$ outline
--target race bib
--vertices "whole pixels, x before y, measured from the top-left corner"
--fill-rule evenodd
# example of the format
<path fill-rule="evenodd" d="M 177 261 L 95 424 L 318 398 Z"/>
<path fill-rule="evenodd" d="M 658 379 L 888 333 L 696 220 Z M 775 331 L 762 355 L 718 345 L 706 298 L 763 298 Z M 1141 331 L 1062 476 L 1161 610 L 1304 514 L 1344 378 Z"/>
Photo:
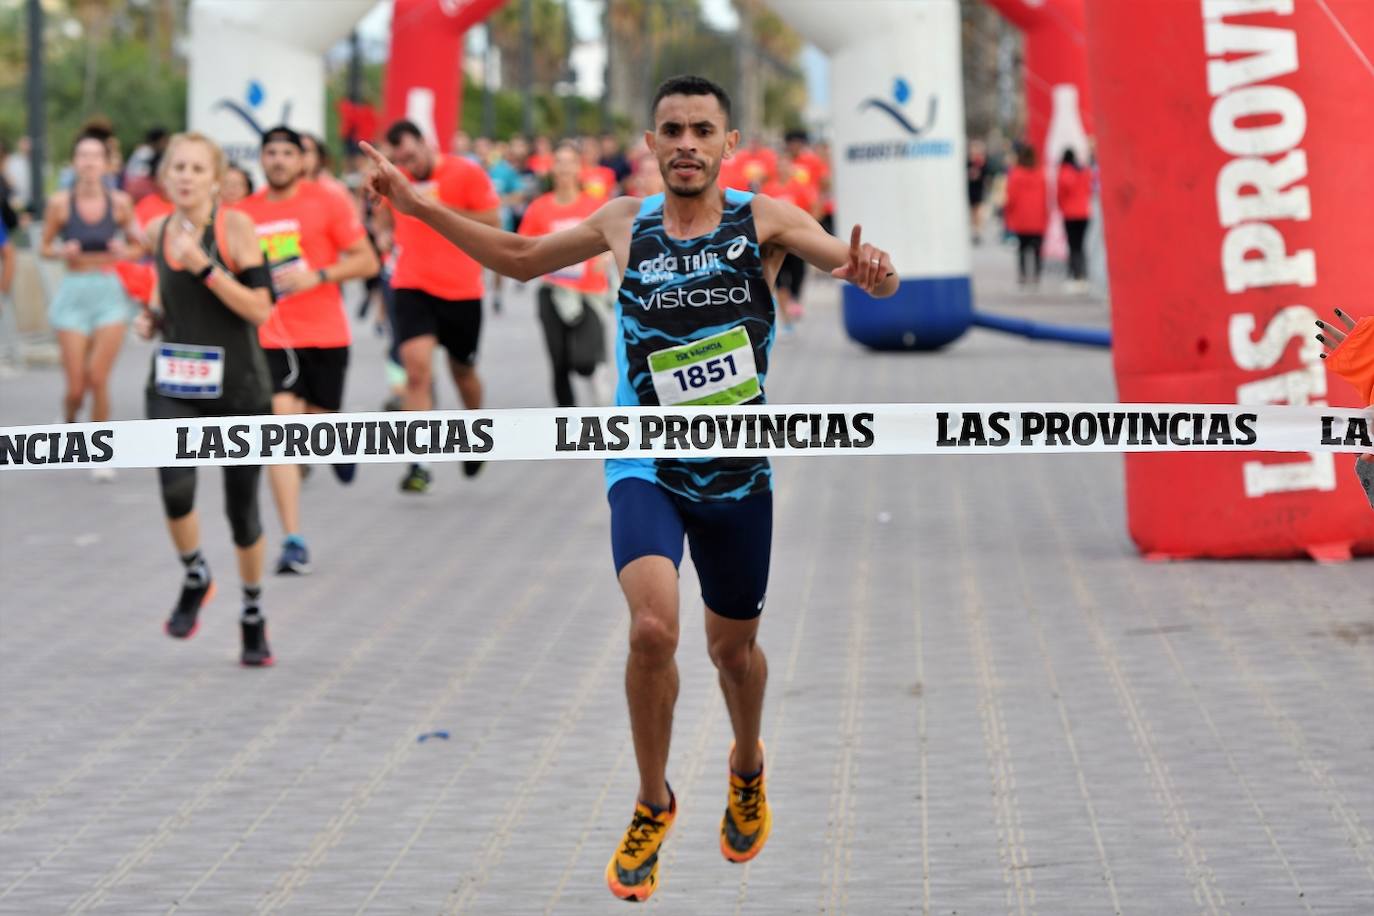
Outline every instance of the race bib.
<path fill-rule="evenodd" d="M 699 405 L 720 406 L 747 403 L 761 394 L 752 344 L 744 327 L 735 328 L 686 345 L 655 351 L 649 355 L 648 361 L 655 390 L 662 406 L 690 406 Z"/>
<path fill-rule="evenodd" d="M 224 368 L 224 349 L 220 347 L 196 346 L 185 346 L 174 344 L 164 344 L 159 347 L 155 356 L 154 373 L 156 391 L 166 396 L 181 398 L 213 399 L 221 397 Z"/>
<path fill-rule="evenodd" d="M 309 270 L 301 245 L 301 232 L 298 220 L 290 219 L 261 224 L 257 228 L 260 244 L 271 274 L 274 298 L 279 300 L 287 296 L 281 278 L 300 270 Z"/>

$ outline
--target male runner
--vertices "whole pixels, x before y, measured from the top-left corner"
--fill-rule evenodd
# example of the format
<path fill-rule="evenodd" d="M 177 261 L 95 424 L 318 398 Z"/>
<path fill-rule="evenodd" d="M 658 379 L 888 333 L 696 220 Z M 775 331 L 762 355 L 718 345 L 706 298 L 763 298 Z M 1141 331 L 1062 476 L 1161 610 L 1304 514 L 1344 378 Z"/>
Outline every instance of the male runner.
<path fill-rule="evenodd" d="M 264 133 L 260 160 L 268 185 L 235 205 L 252 219 L 272 277 L 276 301 L 270 319 L 257 329 L 273 381 L 272 409 L 276 415 L 337 412 L 341 408 L 351 335 L 338 283 L 375 275 L 380 265 L 349 199 L 306 178 L 303 136 L 288 126 L 278 126 Z M 268 474 L 285 537 L 276 573 L 306 574 L 311 569 L 308 546 L 301 534 L 300 513 L 301 470 L 299 465 L 270 465 Z M 344 484 L 352 481 L 356 464 L 335 464 L 335 473 Z"/>
<path fill-rule="evenodd" d="M 761 404 L 776 314 L 770 282 L 787 250 L 878 297 L 890 296 L 899 285 L 887 253 L 861 242 L 857 225 L 848 246 L 825 233 L 811 216 L 789 203 L 716 187 L 717 171 L 738 144 L 725 91 L 707 79 L 682 75 L 660 85 L 653 102 L 653 128 L 644 135 L 665 180 L 665 193 L 643 199 L 615 198 L 573 228 L 539 237 L 520 237 L 482 226 L 416 194 L 402 175 L 371 147 L 363 147 L 373 162 L 368 185 L 401 212 L 415 215 L 489 268 L 525 281 L 612 251 L 624 276 L 617 306 L 618 405 Z M 615 896 L 645 901 L 658 885 L 658 852 L 678 809 L 665 775 L 679 675 L 674 660 L 679 628 L 678 566 L 686 536 L 702 585 L 709 653 L 716 665 L 736 740 L 729 758 L 729 795 L 720 833 L 720 850 L 729 861 L 746 862 L 758 854 L 769 836 L 771 817 L 765 793 L 760 725 L 767 664 L 756 638 L 769 570 L 772 522 L 771 473 L 766 458 L 607 461 L 612 544 L 617 574 L 631 614 L 626 688 L 640 783 L 633 820 L 607 866 L 606 880 Z M 701 372 L 672 371 L 683 362 Z M 694 349 L 714 355 L 697 359 Z"/>
<path fill-rule="evenodd" d="M 455 251 L 433 228 L 398 207 L 394 219 L 395 264 L 391 281 L 394 289 L 394 328 L 406 377 L 405 410 L 430 410 L 433 405 L 432 366 L 436 344 L 447 351 L 451 373 L 465 408 L 481 408 L 483 386 L 475 368 L 482 317 L 483 267 L 461 251 Z M 428 144 L 415 123 L 404 120 L 392 124 L 386 135 L 393 161 L 416 186 L 403 198 L 408 202 L 421 199 L 433 200 L 441 208 L 494 228 L 500 226 L 500 200 L 483 167 L 462 157 L 441 155 Z M 401 483 L 402 492 L 425 493 L 433 481 L 427 466 L 413 463 Z M 392 216 L 388 207 L 377 210 L 379 228 L 385 229 Z M 479 461 L 464 462 L 465 475 L 475 477 L 483 464 Z"/>

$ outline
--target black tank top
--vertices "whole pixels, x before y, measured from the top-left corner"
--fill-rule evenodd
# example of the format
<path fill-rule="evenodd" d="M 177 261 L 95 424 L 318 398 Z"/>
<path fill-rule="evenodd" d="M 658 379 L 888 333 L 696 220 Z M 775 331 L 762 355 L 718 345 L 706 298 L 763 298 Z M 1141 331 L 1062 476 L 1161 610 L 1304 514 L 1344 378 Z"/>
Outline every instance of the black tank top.
<path fill-rule="evenodd" d="M 633 225 L 628 262 L 617 300 L 617 405 L 661 405 L 667 394 L 675 405 L 764 403 L 763 386 L 774 336 L 775 306 L 765 275 L 753 217 L 752 194 L 727 189 L 720 223 L 713 232 L 685 241 L 669 237 L 663 223 L 663 194 L 646 198 Z M 607 463 L 607 487 L 627 477 L 646 479 L 695 501 L 736 500 L 769 489 L 771 481 L 770 465 L 765 458 L 730 459 L 613 459 Z M 751 361 L 758 383 L 718 389 L 734 381 L 747 361 Z M 672 351 L 676 362 L 664 359 L 665 351 Z"/>
<path fill-rule="evenodd" d="M 163 311 L 162 338 L 167 345 L 179 344 L 197 347 L 218 347 L 224 350 L 222 394 L 215 404 L 216 411 L 247 414 L 267 412 L 270 408 L 271 384 L 265 357 L 259 343 L 257 328 L 223 303 L 214 292 L 192 273 L 171 267 L 166 260 L 164 245 L 167 221 L 158 234 L 155 254 L 159 292 Z M 201 247 L 215 263 L 231 273 L 215 237 L 216 222 L 220 215 L 215 209 L 201 239 Z M 148 391 L 156 391 L 155 369 L 149 372 Z M 179 218 L 173 213 L 166 220 Z"/>
<path fill-rule="evenodd" d="M 62 233 L 65 240 L 80 242 L 82 252 L 108 252 L 110 243 L 118 233 L 119 227 L 115 219 L 113 198 L 108 190 L 103 190 L 105 201 L 105 211 L 101 219 L 94 223 L 88 223 L 81 218 L 78 210 L 76 189 L 69 191 L 69 215 Z"/>

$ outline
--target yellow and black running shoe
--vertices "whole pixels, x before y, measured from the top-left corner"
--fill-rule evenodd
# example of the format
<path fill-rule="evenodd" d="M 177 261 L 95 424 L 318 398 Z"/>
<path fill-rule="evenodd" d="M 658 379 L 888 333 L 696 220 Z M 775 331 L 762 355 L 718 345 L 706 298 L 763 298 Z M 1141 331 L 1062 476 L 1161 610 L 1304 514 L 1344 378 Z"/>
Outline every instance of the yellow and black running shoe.
<path fill-rule="evenodd" d="M 742 863 L 750 861 L 762 851 L 771 831 L 771 812 L 766 798 L 764 770 L 761 765 L 759 771 L 748 779 L 731 769 L 729 775 L 729 794 L 726 808 L 721 822 L 720 845 L 723 856 L 731 862 Z"/>
<path fill-rule="evenodd" d="M 613 894 L 622 899 L 635 902 L 645 902 L 658 888 L 658 852 L 676 817 L 676 798 L 669 788 L 670 803 L 666 810 L 656 812 L 644 802 L 637 802 L 632 821 L 621 842 L 609 861 L 606 871 L 607 884 Z"/>

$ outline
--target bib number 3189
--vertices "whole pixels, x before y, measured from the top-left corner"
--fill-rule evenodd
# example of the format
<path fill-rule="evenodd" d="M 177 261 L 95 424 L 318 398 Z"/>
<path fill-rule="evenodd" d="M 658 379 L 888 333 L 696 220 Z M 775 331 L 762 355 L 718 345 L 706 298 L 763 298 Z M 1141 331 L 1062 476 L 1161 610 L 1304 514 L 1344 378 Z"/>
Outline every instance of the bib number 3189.
<path fill-rule="evenodd" d="M 223 347 L 164 344 L 156 352 L 154 364 L 155 386 L 160 394 L 178 398 L 212 399 L 221 397 L 224 371 L 224 351 Z"/>
<path fill-rule="evenodd" d="M 746 403 L 758 397 L 761 392 L 752 345 L 744 327 L 736 327 L 727 331 L 686 345 L 655 351 L 648 358 L 653 383 L 661 406 L 719 406 Z"/>

